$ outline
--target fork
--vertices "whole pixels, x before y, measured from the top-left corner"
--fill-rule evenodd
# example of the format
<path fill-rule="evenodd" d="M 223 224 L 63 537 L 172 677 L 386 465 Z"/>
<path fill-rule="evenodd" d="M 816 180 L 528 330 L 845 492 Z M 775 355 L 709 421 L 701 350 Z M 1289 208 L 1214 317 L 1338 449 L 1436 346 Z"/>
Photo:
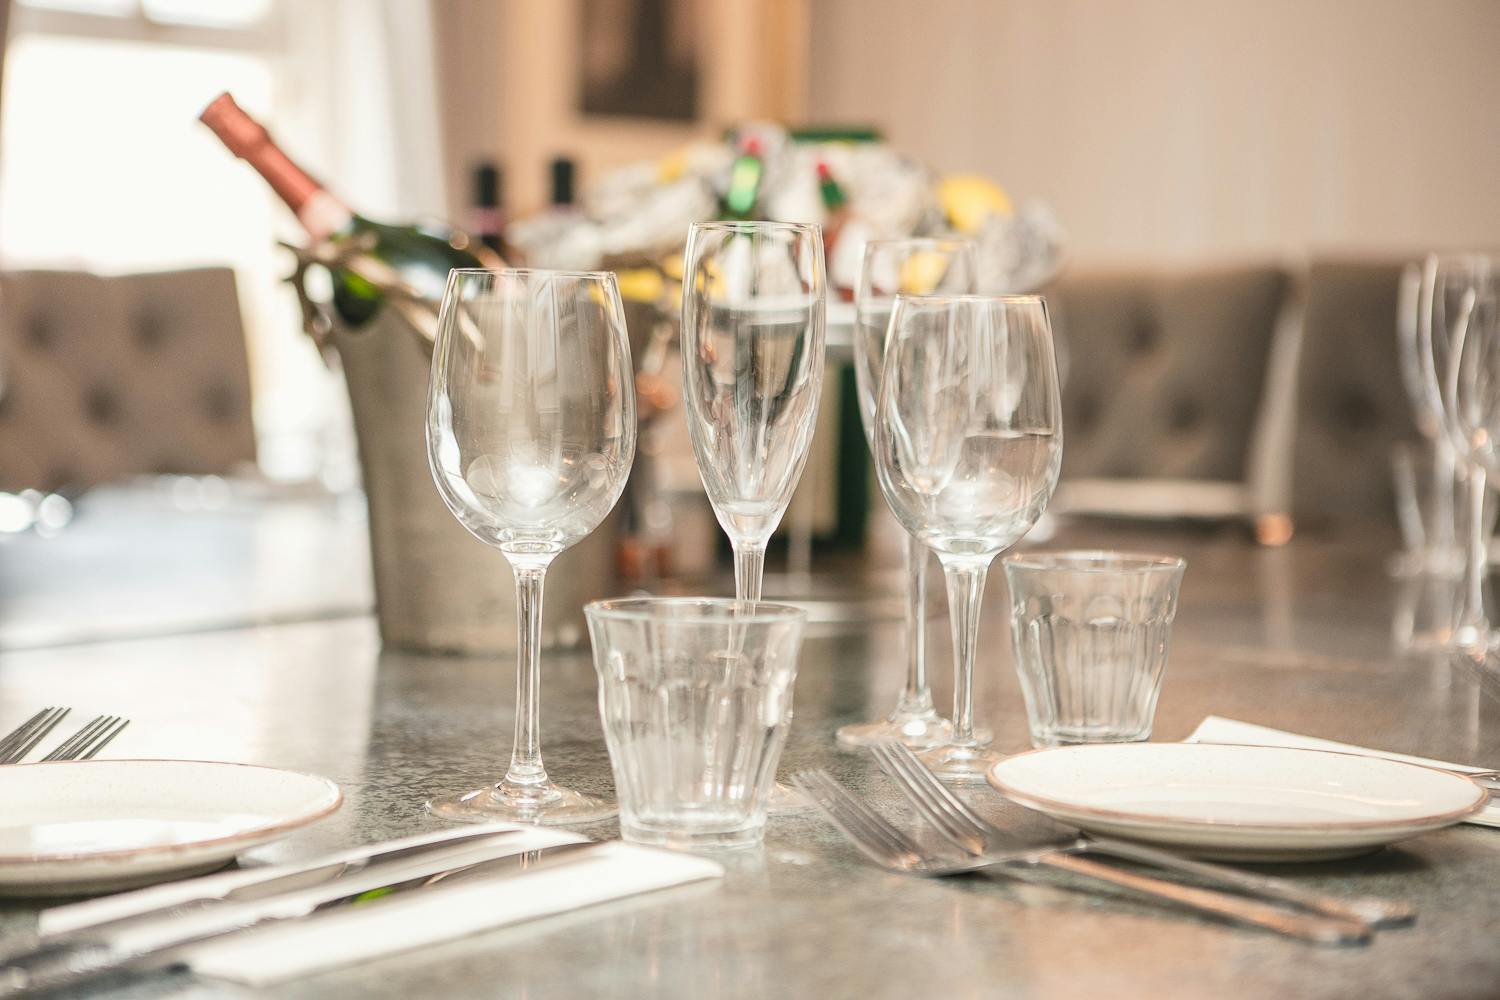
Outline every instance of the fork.
<path fill-rule="evenodd" d="M 47 707 L 38 712 L 25 722 L 0 740 L 0 765 L 18 763 L 46 736 L 53 730 L 70 711 L 68 707 Z"/>
<path fill-rule="evenodd" d="M 1365 923 L 1377 928 L 1407 925 L 1415 920 L 1415 912 L 1408 904 L 1372 897 L 1354 897 L 1346 901 L 1306 889 L 1284 879 L 1247 873 L 1229 867 L 1192 860 L 1167 851 L 1112 838 L 1081 836 L 1064 841 L 1057 849 L 1074 854 L 1096 854 L 1139 863 L 1216 883 L 1218 888 L 1229 889 L 1297 907 L 1332 918 Z M 879 767 L 892 778 L 920 813 L 946 839 L 970 857 L 978 857 L 1013 848 L 1016 838 L 984 820 L 928 770 L 906 746 L 892 740 L 871 747 Z"/>
<path fill-rule="evenodd" d="M 1051 846 L 994 852 L 978 857 L 949 858 L 926 851 L 833 779 L 823 770 L 797 772 L 792 781 L 867 858 L 888 871 L 919 877 L 939 877 L 999 868 L 1047 866 L 1124 887 L 1197 911 L 1234 922 L 1253 925 L 1310 942 L 1327 945 L 1364 944 L 1373 936 L 1368 923 L 1284 910 L 1256 900 L 1199 887 L 1179 884 L 1116 868 L 1062 852 Z"/>
<path fill-rule="evenodd" d="M 42 761 L 75 761 L 91 759 L 129 725 L 130 720 L 115 716 L 97 716 L 87 725 L 44 757 Z"/>

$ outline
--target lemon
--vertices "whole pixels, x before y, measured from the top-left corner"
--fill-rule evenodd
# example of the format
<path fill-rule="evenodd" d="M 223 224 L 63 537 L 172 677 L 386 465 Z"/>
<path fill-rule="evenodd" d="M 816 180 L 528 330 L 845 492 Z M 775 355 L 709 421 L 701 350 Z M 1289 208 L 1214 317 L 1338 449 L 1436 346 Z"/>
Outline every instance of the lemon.
<path fill-rule="evenodd" d="M 1013 204 L 1004 190 L 992 181 L 977 175 L 954 175 L 943 179 L 938 186 L 938 200 L 953 227 L 961 233 L 976 233 L 987 217 L 993 214 L 1009 216 L 1013 213 Z"/>

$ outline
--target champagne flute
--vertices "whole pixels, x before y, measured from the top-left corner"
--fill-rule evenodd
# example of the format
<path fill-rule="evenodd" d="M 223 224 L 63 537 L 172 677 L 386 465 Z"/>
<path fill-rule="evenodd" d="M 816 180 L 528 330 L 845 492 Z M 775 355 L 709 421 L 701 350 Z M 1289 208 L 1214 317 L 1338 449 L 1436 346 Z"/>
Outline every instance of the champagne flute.
<path fill-rule="evenodd" d="M 1480 253 L 1428 256 L 1424 262 L 1419 301 L 1418 344 L 1423 382 L 1432 412 L 1440 415 L 1442 428 L 1462 465 L 1467 488 L 1464 522 L 1466 528 L 1464 578 L 1458 621 L 1452 639 L 1455 646 L 1468 649 L 1487 647 L 1491 643 L 1490 628 L 1485 606 L 1485 586 L 1488 575 L 1488 550 L 1492 526 L 1486 516 L 1487 470 L 1476 457 L 1469 429 L 1459 422 L 1454 388 L 1448 384 L 1458 371 L 1456 344 L 1485 285 L 1493 282 L 1500 258 Z"/>
<path fill-rule="evenodd" d="M 696 464 L 712 507 L 733 548 L 737 600 L 760 600 L 766 546 L 786 509 L 805 465 L 816 420 L 824 363 L 826 281 L 821 234 L 815 225 L 753 221 L 694 223 L 686 246 L 682 326 L 682 355 L 685 407 Z"/>
<path fill-rule="evenodd" d="M 1000 759 L 974 727 L 973 679 L 981 600 L 988 567 L 995 556 L 1019 540 L 1038 519 L 1056 487 L 1062 455 L 1060 393 L 1047 308 L 1037 296 L 898 296 L 888 332 L 876 415 L 874 449 L 881 490 L 900 523 L 938 555 L 946 577 L 956 670 L 953 742 L 924 752 L 921 759 L 942 779 L 960 783 L 982 783 L 990 766 Z"/>
<path fill-rule="evenodd" d="M 516 579 L 518 612 L 517 695 L 514 750 L 505 777 L 495 785 L 429 801 L 429 810 L 444 818 L 475 822 L 502 820 L 541 824 L 585 823 L 615 815 L 615 803 L 559 787 L 548 778 L 539 749 L 539 646 L 544 575 L 553 558 L 594 531 L 620 498 L 633 461 L 637 428 L 632 363 L 615 275 L 601 272 L 460 269 L 450 272 L 440 311 L 429 389 L 427 435 L 430 468 L 445 505 L 471 533 L 506 556 Z"/>
<path fill-rule="evenodd" d="M 1488 573 L 1489 526 L 1483 518 L 1487 478 L 1500 473 L 1500 344 L 1500 256 L 1467 254 L 1429 260 L 1431 338 L 1447 333 L 1446 367 L 1440 372 L 1443 410 L 1459 456 L 1469 464 L 1470 518 L 1463 610 L 1454 639 L 1457 647 L 1480 655 L 1487 651 L 1495 641 L 1484 607 L 1484 583 Z"/>
<path fill-rule="evenodd" d="M 866 244 L 855 296 L 854 358 L 860 415 L 867 439 L 873 450 L 875 410 L 889 320 L 897 294 L 969 293 L 976 290 L 976 245 L 964 239 L 917 239 L 872 240 Z M 894 738 L 917 750 L 945 744 L 952 736 L 952 725 L 936 713 L 926 673 L 925 650 L 927 547 L 916 535 L 907 535 L 906 683 L 893 711 L 886 719 L 840 727 L 835 737 L 846 746 L 862 746 Z"/>

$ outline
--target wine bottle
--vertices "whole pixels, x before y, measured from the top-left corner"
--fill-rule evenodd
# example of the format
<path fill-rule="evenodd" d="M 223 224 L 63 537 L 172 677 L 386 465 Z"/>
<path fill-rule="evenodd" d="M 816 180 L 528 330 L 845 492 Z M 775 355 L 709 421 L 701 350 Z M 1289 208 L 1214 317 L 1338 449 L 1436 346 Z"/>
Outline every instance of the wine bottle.
<path fill-rule="evenodd" d="M 239 107 L 227 92 L 214 100 L 199 117 L 231 151 L 254 167 L 292 211 L 313 241 L 339 242 L 356 238 L 370 240 L 369 254 L 392 267 L 416 292 L 434 299 L 440 298 L 450 269 L 482 266 L 480 259 L 465 248 L 467 240 L 432 228 L 375 222 L 356 213 L 293 162 L 274 142 L 266 130 Z M 332 270 L 334 307 L 344 324 L 359 327 L 377 315 L 383 298 L 379 288 L 350 270 Z"/>
<path fill-rule="evenodd" d="M 752 135 L 744 141 L 739 154 L 731 166 L 729 181 L 721 205 L 722 214 L 727 218 L 739 220 L 751 219 L 759 199 L 760 187 L 764 171 L 760 140 Z"/>
<path fill-rule="evenodd" d="M 505 221 L 503 205 L 503 173 L 497 164 L 487 160 L 476 164 L 473 173 L 474 188 L 469 225 L 470 234 L 495 253 L 503 255 L 503 233 Z"/>

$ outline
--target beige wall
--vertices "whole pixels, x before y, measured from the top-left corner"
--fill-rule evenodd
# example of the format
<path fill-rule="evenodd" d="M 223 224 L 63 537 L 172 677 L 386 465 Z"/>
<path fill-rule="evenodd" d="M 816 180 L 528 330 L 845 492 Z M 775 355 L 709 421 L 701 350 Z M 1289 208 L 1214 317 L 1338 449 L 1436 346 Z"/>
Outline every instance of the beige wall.
<path fill-rule="evenodd" d="M 1500 0 L 923 0 L 812 0 L 809 113 L 816 120 L 870 120 L 886 125 L 891 140 L 949 170 L 975 169 L 997 178 L 1017 196 L 1047 199 L 1070 234 L 1069 249 L 1076 257 L 1125 259 L 1299 251 L 1310 248 L 1407 248 L 1500 242 L 1500 56 Z"/>

